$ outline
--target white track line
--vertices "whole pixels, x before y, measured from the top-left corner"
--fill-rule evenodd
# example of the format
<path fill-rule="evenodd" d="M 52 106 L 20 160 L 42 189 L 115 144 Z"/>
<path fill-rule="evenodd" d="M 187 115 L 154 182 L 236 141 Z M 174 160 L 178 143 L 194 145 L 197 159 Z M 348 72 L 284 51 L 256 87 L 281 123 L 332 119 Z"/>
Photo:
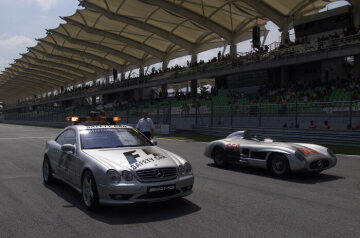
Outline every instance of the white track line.
<path fill-rule="evenodd" d="M 360 156 L 358 155 L 353 155 L 339 154 L 335 154 L 338 155 L 350 157 L 356 157 L 360 158 Z"/>
<path fill-rule="evenodd" d="M 0 138 L 0 140 L 14 140 L 21 139 L 19 140 L 24 139 L 44 139 L 55 138 L 53 137 L 18 137 L 14 138 Z"/>

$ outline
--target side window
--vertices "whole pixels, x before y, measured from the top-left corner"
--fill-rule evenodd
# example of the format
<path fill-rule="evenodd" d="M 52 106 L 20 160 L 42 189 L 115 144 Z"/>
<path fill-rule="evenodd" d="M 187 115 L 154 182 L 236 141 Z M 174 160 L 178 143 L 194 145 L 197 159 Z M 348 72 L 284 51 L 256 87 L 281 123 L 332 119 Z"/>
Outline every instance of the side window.
<path fill-rule="evenodd" d="M 63 141 L 63 144 L 70 144 L 75 145 L 76 143 L 76 134 L 74 130 L 68 130 L 65 135 L 65 137 Z"/>
<path fill-rule="evenodd" d="M 61 145 L 67 144 L 71 144 L 75 145 L 76 143 L 76 134 L 74 130 L 68 130 L 59 135 L 58 138 L 56 140 L 57 143 Z"/>
<path fill-rule="evenodd" d="M 58 144 L 63 145 L 63 142 L 65 138 L 66 134 L 68 131 L 66 131 L 64 132 L 58 136 L 56 140 L 55 140 Z"/>

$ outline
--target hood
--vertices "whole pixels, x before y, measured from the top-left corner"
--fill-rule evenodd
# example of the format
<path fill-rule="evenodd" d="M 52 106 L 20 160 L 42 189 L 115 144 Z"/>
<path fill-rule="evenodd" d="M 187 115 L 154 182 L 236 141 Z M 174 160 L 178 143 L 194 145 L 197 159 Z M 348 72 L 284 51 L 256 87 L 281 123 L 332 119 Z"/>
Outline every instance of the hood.
<path fill-rule="evenodd" d="M 145 146 L 147 147 L 123 148 L 115 148 L 95 149 L 91 149 L 83 150 L 83 152 L 97 160 L 101 163 L 105 164 L 109 169 L 124 170 L 134 170 L 134 171 L 146 169 L 168 167 L 175 167 L 180 165 L 180 161 L 177 157 L 158 147 L 154 146 Z"/>

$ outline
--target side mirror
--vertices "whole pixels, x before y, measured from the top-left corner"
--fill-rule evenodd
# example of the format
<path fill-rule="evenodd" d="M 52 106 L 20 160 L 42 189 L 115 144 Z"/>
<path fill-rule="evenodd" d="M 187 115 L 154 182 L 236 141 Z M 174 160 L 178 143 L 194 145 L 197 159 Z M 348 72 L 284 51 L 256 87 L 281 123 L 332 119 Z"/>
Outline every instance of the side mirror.
<path fill-rule="evenodd" d="M 158 144 L 156 140 L 150 139 L 152 140 L 150 140 L 152 144 L 156 146 Z"/>
<path fill-rule="evenodd" d="M 61 146 L 61 150 L 64 152 L 76 153 L 75 152 L 75 145 L 69 144 L 65 144 Z"/>

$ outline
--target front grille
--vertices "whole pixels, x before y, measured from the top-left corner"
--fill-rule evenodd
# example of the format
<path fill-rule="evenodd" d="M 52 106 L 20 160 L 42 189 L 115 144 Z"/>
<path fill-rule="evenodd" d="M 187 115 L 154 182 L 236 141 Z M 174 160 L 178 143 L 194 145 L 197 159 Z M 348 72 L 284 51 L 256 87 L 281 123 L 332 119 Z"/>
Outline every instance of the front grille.
<path fill-rule="evenodd" d="M 310 164 L 310 168 L 313 169 L 323 169 L 328 167 L 329 166 L 329 162 L 330 161 L 326 160 L 317 160 L 315 161 Z M 319 161 L 320 161 L 322 162 L 320 163 Z"/>
<path fill-rule="evenodd" d="M 170 167 L 168 168 L 161 168 L 142 170 L 136 171 L 136 174 L 140 182 L 150 182 L 165 181 L 169 180 L 174 179 L 177 177 L 177 169 L 174 167 Z"/>

